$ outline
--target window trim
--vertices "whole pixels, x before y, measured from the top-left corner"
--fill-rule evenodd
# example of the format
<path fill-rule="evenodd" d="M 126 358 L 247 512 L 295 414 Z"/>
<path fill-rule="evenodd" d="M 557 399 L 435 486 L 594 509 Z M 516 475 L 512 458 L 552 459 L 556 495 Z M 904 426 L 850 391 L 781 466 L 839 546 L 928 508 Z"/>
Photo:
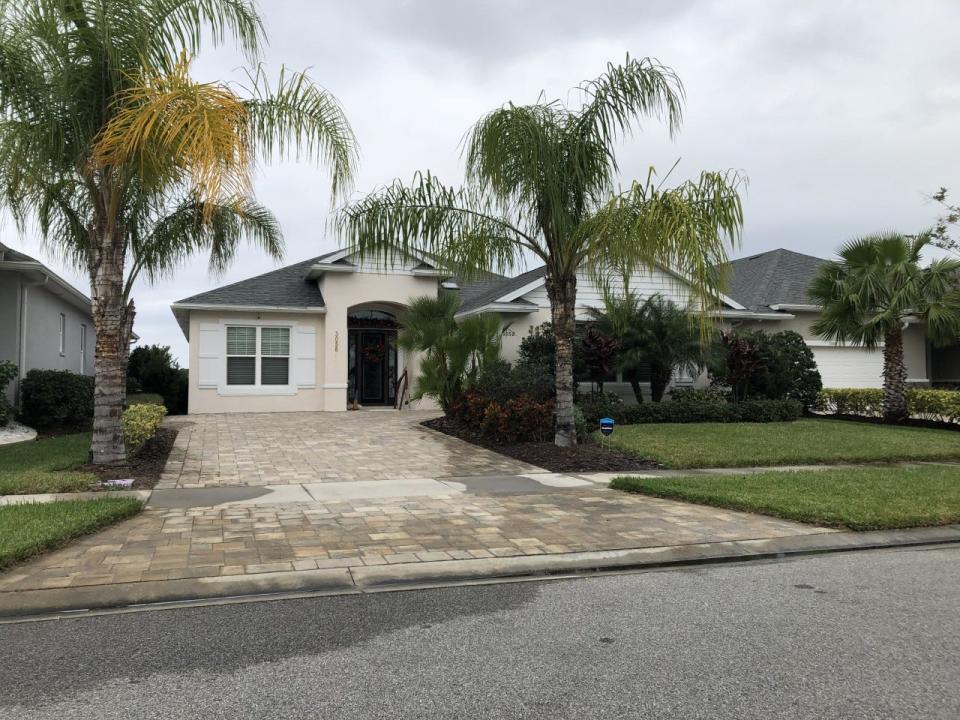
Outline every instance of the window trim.
<path fill-rule="evenodd" d="M 66 317 L 65 313 L 59 313 L 59 353 L 61 357 L 66 357 Z"/>
<path fill-rule="evenodd" d="M 221 381 L 218 386 L 218 394 L 224 396 L 279 395 L 296 395 L 298 390 L 294 380 L 294 344 L 296 336 L 296 323 L 282 321 L 221 319 L 220 324 L 223 330 L 223 356 Z M 227 350 L 227 332 L 229 327 L 254 327 L 256 331 L 255 355 L 228 355 Z M 227 357 L 255 357 L 255 385 L 227 385 Z M 261 380 L 261 361 L 263 357 L 288 357 L 288 381 L 286 385 L 262 385 Z M 289 334 L 288 354 L 284 356 L 276 355 L 262 355 L 261 330 L 265 328 L 280 328 L 287 329 Z"/>

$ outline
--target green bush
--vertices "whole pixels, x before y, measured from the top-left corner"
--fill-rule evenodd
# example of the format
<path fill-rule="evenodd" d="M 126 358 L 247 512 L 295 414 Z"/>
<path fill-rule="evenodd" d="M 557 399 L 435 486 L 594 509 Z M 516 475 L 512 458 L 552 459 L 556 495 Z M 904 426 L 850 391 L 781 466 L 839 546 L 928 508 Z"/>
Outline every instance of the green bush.
<path fill-rule="evenodd" d="M 13 418 L 13 408 L 6 396 L 6 388 L 10 381 L 17 376 L 18 366 L 8 361 L 4 361 L 0 363 L 0 427 L 5 426 Z"/>
<path fill-rule="evenodd" d="M 797 420 L 802 415 L 804 408 L 799 401 L 790 399 L 774 400 L 767 398 L 737 402 L 727 402 L 723 400 L 675 400 L 638 405 L 581 406 L 588 427 L 595 428 L 602 416 L 612 417 L 620 425 L 655 423 L 742 422 L 781 422 Z M 602 414 L 596 412 L 602 409 Z"/>
<path fill-rule="evenodd" d="M 555 387 L 552 373 L 547 366 L 528 363 L 518 363 L 513 365 L 501 359 L 497 359 L 484 364 L 480 369 L 473 388 L 487 398 L 500 402 L 505 402 L 510 399 L 525 395 L 540 401 L 544 401 L 553 398 L 555 394 Z"/>
<path fill-rule="evenodd" d="M 799 400 L 807 409 L 817 405 L 817 394 L 822 388 L 822 381 L 811 350 L 799 334 L 792 331 L 769 333 L 761 331 L 723 333 L 720 349 L 709 365 L 714 382 L 730 386 L 737 400 L 761 398 Z"/>
<path fill-rule="evenodd" d="M 128 363 L 127 388 L 128 398 L 142 394 L 150 394 L 162 397 L 162 402 L 171 414 L 182 414 L 187 412 L 188 371 L 179 367 L 168 346 L 150 345 L 135 348 L 130 355 Z"/>
<path fill-rule="evenodd" d="M 816 409 L 823 412 L 845 415 L 856 415 L 868 417 L 880 417 L 884 413 L 882 408 L 884 391 L 878 388 L 829 388 L 821 391 L 818 395 Z M 911 417 L 941 422 L 960 422 L 960 391 L 923 388 L 909 388 L 907 392 L 907 407 Z"/>
<path fill-rule="evenodd" d="M 140 450 L 147 441 L 154 436 L 167 412 L 165 407 L 161 404 L 133 404 L 123 412 L 123 426 L 124 440 L 128 453 L 133 454 Z"/>
<path fill-rule="evenodd" d="M 21 383 L 21 417 L 24 423 L 38 430 L 62 429 L 67 430 L 85 430 L 93 419 L 94 377 L 73 373 L 66 371 L 42 370 L 35 369 L 28 372 Z"/>
<path fill-rule="evenodd" d="M 141 404 L 153 404 L 166 406 L 164 399 L 161 395 L 154 393 L 133 393 L 127 395 L 127 405 L 129 406 Z"/>

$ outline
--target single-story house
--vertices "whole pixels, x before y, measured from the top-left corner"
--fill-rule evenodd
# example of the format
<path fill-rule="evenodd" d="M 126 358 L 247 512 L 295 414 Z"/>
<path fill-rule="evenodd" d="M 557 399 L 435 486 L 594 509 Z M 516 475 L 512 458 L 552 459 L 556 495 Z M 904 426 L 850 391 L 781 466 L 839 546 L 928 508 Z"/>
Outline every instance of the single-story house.
<path fill-rule="evenodd" d="M 516 358 L 520 342 L 529 330 L 551 320 L 542 267 L 511 278 L 491 273 L 480 282 L 460 282 L 426 253 L 397 257 L 388 262 L 360 258 L 349 250 L 340 250 L 177 301 L 171 309 L 189 343 L 189 413 L 314 410 L 344 411 L 355 397 L 362 406 L 394 405 L 404 377 L 413 382 L 418 375 L 418 358 L 396 346 L 397 316 L 413 297 L 454 291 L 462 298 L 458 317 L 481 313 L 499 314 L 504 324 L 503 355 L 508 361 Z M 858 348 L 840 348 L 818 341 L 808 332 L 817 310 L 806 300 L 805 289 L 822 260 L 780 249 L 731 263 L 731 291 L 722 297 L 721 315 L 726 324 L 768 330 L 795 329 L 807 339 L 823 366 L 827 386 L 880 386 L 881 380 L 875 354 Z M 666 268 L 640 271 L 629 281 L 632 290 L 643 296 L 659 293 L 685 306 L 689 300 L 686 279 Z M 927 385 L 931 379 L 932 354 L 920 327 L 908 329 L 910 380 Z M 585 274 L 578 279 L 577 320 L 589 320 L 588 308 L 602 307 L 603 293 Z M 629 397 L 628 384 L 611 382 L 604 387 Z M 678 377 L 676 384 L 695 384 L 696 378 Z"/>
<path fill-rule="evenodd" d="M 40 262 L 5 245 L 0 243 L 0 361 L 10 361 L 18 366 L 19 375 L 7 388 L 8 400 L 17 402 L 20 379 L 31 369 L 65 370 L 92 376 L 94 372 L 94 335 L 90 299 Z"/>

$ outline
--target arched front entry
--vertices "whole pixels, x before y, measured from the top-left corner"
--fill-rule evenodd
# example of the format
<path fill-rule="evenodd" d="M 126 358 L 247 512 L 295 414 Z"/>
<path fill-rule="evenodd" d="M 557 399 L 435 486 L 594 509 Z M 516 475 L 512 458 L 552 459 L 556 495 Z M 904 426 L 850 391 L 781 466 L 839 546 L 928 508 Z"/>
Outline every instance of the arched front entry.
<path fill-rule="evenodd" d="M 397 321 L 395 313 L 381 307 L 352 308 L 347 316 L 348 339 L 348 356 L 347 399 L 348 407 L 360 406 L 395 405 L 398 373 Z"/>

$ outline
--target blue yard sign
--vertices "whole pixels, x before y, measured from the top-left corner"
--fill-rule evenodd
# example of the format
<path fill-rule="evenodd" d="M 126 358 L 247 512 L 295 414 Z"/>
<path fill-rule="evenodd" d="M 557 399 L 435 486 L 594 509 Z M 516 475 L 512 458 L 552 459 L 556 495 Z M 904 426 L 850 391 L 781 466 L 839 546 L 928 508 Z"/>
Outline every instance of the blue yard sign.
<path fill-rule="evenodd" d="M 607 417 L 600 419 L 599 423 L 601 433 L 605 436 L 610 436 L 613 432 L 615 423 L 614 419 Z"/>

